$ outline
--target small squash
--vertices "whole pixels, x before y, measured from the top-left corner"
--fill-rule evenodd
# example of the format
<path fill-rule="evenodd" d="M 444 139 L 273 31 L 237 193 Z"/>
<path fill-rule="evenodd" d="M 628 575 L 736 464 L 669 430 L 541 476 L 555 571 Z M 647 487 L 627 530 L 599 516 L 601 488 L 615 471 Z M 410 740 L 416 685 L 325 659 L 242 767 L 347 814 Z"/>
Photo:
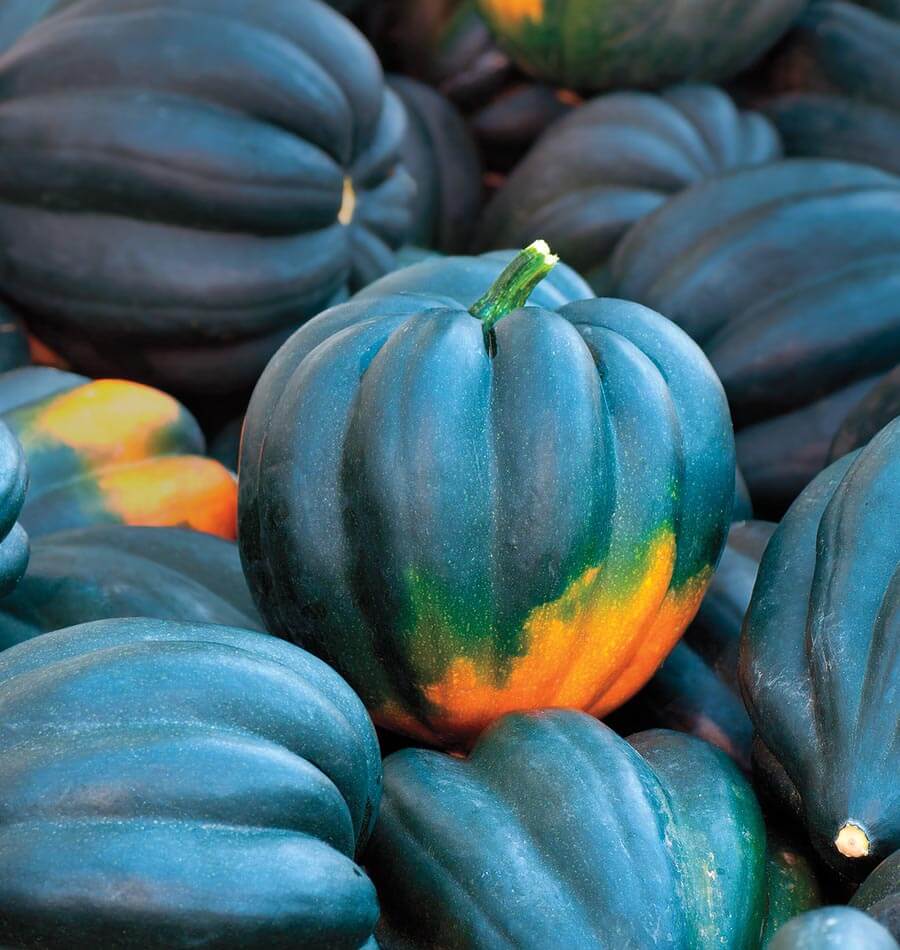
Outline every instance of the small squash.
<path fill-rule="evenodd" d="M 740 663 L 741 687 L 758 736 L 754 765 L 770 793 L 805 824 L 812 843 L 831 866 L 848 878 L 859 880 L 879 861 L 900 847 L 900 799 L 897 795 L 900 754 L 895 700 L 900 674 L 898 623 L 900 619 L 900 418 L 891 423 L 862 450 L 840 459 L 817 477 L 792 506 L 766 548 L 744 627 Z"/>
<path fill-rule="evenodd" d="M 497 257 L 435 259 L 389 275 L 346 304 L 323 314 L 287 342 L 260 380 L 245 420 L 240 471 L 240 547 L 249 583 L 269 629 L 319 652 L 359 691 L 378 724 L 436 743 L 465 745 L 505 711 L 562 704 L 605 714 L 635 693 L 662 662 L 696 612 L 724 545 L 735 493 L 731 425 L 722 389 L 699 348 L 661 315 L 625 301 L 588 299 L 566 304 L 566 287 L 585 287 L 570 274 L 539 284 L 555 260 L 538 241 L 503 269 Z"/>
<path fill-rule="evenodd" d="M 86 624 L 42 636 L 0 654 L 0 907 L 0 940 L 6 946 L 41 947 L 47 950 L 237 948 L 360 948 L 368 939 L 379 913 L 374 888 L 352 858 L 364 843 L 376 816 L 381 788 L 381 766 L 376 737 L 360 701 L 334 671 L 307 653 L 266 635 L 214 625 L 131 619 Z"/>

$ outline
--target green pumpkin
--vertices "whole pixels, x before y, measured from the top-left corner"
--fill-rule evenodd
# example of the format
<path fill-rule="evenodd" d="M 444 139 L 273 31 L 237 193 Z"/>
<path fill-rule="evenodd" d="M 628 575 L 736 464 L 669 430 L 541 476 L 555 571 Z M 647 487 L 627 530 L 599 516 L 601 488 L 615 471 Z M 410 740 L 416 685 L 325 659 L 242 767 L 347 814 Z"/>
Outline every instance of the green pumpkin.
<path fill-rule="evenodd" d="M 884 376 L 851 411 L 844 419 L 832 442 L 829 453 L 829 462 L 834 461 L 854 450 L 862 447 L 892 420 L 900 415 L 900 363 L 896 368 Z"/>
<path fill-rule="evenodd" d="M 765 925 L 768 898 L 766 829 L 750 785 L 724 754 L 696 738 L 662 730 L 640 733 L 626 742 L 598 721 L 575 711 L 549 710 L 507 715 L 484 734 L 467 760 L 413 748 L 396 752 L 385 760 L 385 787 L 380 816 L 364 862 L 378 889 L 383 909 L 378 938 L 384 947 L 496 948 L 592 947 L 613 950 L 624 947 L 757 948 Z M 780 884 L 812 896 L 815 883 L 804 881 L 809 869 L 796 865 L 796 875 L 773 878 L 773 902 L 778 919 L 789 905 L 774 896 Z"/>
<path fill-rule="evenodd" d="M 749 605 L 761 558 L 775 526 L 769 522 L 751 521 L 732 524 L 721 560 L 695 618 L 683 637 L 647 685 L 628 703 L 606 721 L 622 734 L 660 727 L 691 733 L 722 749 L 748 773 L 751 769 L 753 728 L 740 695 L 738 680 L 738 661 L 742 623 Z"/>
<path fill-rule="evenodd" d="M 679 324 L 702 346 L 726 388 L 736 428 L 737 457 L 759 516 L 777 518 L 826 463 L 831 442 L 846 415 L 900 358 L 900 179 L 870 167 L 830 161 L 793 159 L 733 173 L 692 186 L 637 223 L 620 243 L 610 268 L 613 293 L 646 304 Z"/>
<path fill-rule="evenodd" d="M 18 521 L 25 498 L 29 475 L 25 458 L 21 446 L 5 424 L 0 421 L 0 596 L 8 594 L 16 585 L 24 574 L 29 558 L 29 543 L 27 534 Z"/>
<path fill-rule="evenodd" d="M 617 92 L 596 98 L 550 126 L 513 172 L 487 208 L 479 226 L 478 243 L 482 248 L 518 247 L 541 236 L 599 292 L 604 288 L 607 259 L 626 230 L 636 221 L 660 206 L 672 195 L 702 180 L 736 168 L 770 162 L 781 157 L 781 145 L 773 126 L 760 114 L 740 111 L 725 93 L 711 86 L 675 86 L 659 95 L 636 92 Z"/>
<path fill-rule="evenodd" d="M 740 663 L 741 686 L 758 738 L 754 764 L 769 792 L 804 823 L 811 840 L 824 859 L 842 875 L 858 881 L 879 861 L 900 847 L 900 801 L 896 795 L 900 761 L 894 700 L 900 669 L 897 622 L 900 612 L 897 566 L 900 561 L 900 420 L 893 421 L 862 450 L 836 462 L 817 477 L 792 506 L 766 548 L 744 627 Z"/>
<path fill-rule="evenodd" d="M 348 21 L 317 0 L 272 0 L 248 5 L 242 0 L 86 0 L 48 17 L 8 50 L 0 65 L 0 179 L 0 256 L 5 300 L 24 314 L 30 330 L 77 369 L 93 376 L 123 375 L 191 396 L 216 396 L 249 389 L 278 345 L 305 319 L 389 270 L 409 228 L 413 184 L 397 160 L 405 126 L 403 107 L 384 86 L 380 65 L 368 43 Z"/>
<path fill-rule="evenodd" d="M 471 235 L 481 204 L 481 163 L 476 146 L 462 117 L 450 102 L 428 86 L 407 77 L 390 76 L 387 84 L 403 103 L 407 114 L 407 129 L 401 150 L 404 165 L 416 183 L 416 194 L 409 240 L 415 245 L 449 254 L 460 253 L 468 249 Z"/>
<path fill-rule="evenodd" d="M 0 940 L 6 946 L 47 948 L 51 950 L 222 948 L 360 948 L 370 935 L 379 911 L 373 886 L 352 859 L 369 834 L 380 798 L 381 767 L 376 737 L 360 701 L 333 671 L 313 657 L 273 637 L 221 626 L 132 619 L 86 624 L 36 638 L 0 654 L 0 734 L 4 751 L 0 767 Z"/>
<path fill-rule="evenodd" d="M 661 3 L 657 0 L 630 0 L 626 3 L 603 0 L 478 0 L 478 6 L 500 43 L 526 72 L 560 85 L 589 90 L 629 87 L 655 87 L 684 80 L 724 80 L 748 67 L 777 41 L 802 11 L 807 0 L 699 0 L 689 3 Z"/>
<path fill-rule="evenodd" d="M 239 538 L 247 578 L 268 628 L 312 649 L 336 667 L 360 693 L 378 724 L 436 743 L 466 744 L 507 710 L 562 705 L 605 713 L 628 699 L 653 673 L 695 614 L 724 544 L 735 492 L 731 428 L 722 389 L 698 347 L 660 315 L 625 301 L 588 299 L 566 304 L 565 288 L 584 284 L 562 273 L 561 287 L 538 283 L 554 262 L 538 241 L 501 270 L 498 257 L 434 259 L 387 276 L 343 307 L 328 311 L 295 335 L 273 360 L 257 387 L 245 420 L 240 471 Z"/>
<path fill-rule="evenodd" d="M 117 525 L 99 526 L 40 537 L 33 542 L 28 570 L 15 591 L 0 602 L 0 651 L 49 631 L 96 620 L 133 616 L 262 629 L 243 577 L 237 549 L 232 542 L 201 532 L 180 529 Z"/>
<path fill-rule="evenodd" d="M 900 946 L 886 929 L 866 914 L 849 907 L 835 906 L 809 911 L 796 917 L 779 930 L 768 946 L 769 950 L 898 950 Z"/>
<path fill-rule="evenodd" d="M 900 941 L 900 849 L 884 860 L 864 881 L 851 900 L 852 905 L 864 911 L 876 919 L 891 932 L 896 939 Z"/>

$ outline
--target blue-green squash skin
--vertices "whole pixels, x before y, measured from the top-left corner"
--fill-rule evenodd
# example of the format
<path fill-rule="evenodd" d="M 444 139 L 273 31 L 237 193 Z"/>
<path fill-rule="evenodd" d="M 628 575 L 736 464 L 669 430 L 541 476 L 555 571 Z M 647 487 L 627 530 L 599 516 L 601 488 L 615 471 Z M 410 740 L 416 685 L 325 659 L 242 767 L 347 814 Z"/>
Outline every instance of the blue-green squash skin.
<path fill-rule="evenodd" d="M 28 471 L 22 447 L 6 425 L 0 420 L 0 596 L 7 594 L 14 588 L 24 574 L 29 558 L 29 543 L 27 534 L 17 520 L 24 504 L 28 482 Z"/>
<path fill-rule="evenodd" d="M 892 933 L 895 939 L 900 940 L 900 849 L 884 860 L 864 881 L 852 898 L 851 905 L 860 909 L 876 919 Z"/>
<path fill-rule="evenodd" d="M 489 723 L 510 709 L 562 705 L 607 712 L 633 694 L 662 662 L 693 615 L 722 550 L 733 504 L 734 476 L 730 424 L 722 390 L 698 348 L 662 316 L 626 301 L 588 299 L 584 283 L 564 268 L 536 286 L 528 305 L 495 324 L 496 356 L 489 352 L 480 322 L 467 310 L 491 285 L 508 255 L 427 261 L 385 277 L 345 305 L 324 313 L 293 337 L 275 357 L 257 387 L 245 420 L 240 468 L 239 541 L 248 582 L 269 630 L 303 644 L 334 665 L 360 693 L 378 723 L 435 744 L 467 744 Z"/>
<path fill-rule="evenodd" d="M 757 772 L 771 794 L 804 823 L 811 841 L 826 862 L 840 875 L 858 882 L 881 860 L 900 847 L 900 802 L 896 794 L 900 762 L 895 705 L 900 659 L 898 648 L 900 533 L 900 420 L 893 421 L 862 450 L 842 458 L 819 475 L 794 503 L 766 548 L 743 631 L 740 664 L 741 688 L 759 740 L 754 752 Z"/>
<path fill-rule="evenodd" d="M 673 319 L 703 347 L 725 386 L 735 423 L 738 462 L 750 488 L 758 517 L 777 518 L 826 462 L 831 441 L 846 415 L 900 359 L 900 179 L 874 168 L 835 161 L 792 159 L 734 173 L 693 186 L 635 225 L 619 245 L 610 269 L 614 294 L 641 302 Z"/>
<path fill-rule="evenodd" d="M 446 254 L 458 254 L 467 252 L 481 205 L 482 187 L 482 166 L 476 145 L 462 117 L 453 105 L 439 93 L 424 84 L 404 76 L 390 75 L 387 84 L 405 106 L 407 117 L 407 126 L 401 149 L 401 156 L 405 167 L 416 184 L 416 193 L 412 214 L 413 221 L 408 238 L 410 243 Z"/>
<path fill-rule="evenodd" d="M 382 770 L 374 731 L 359 700 L 331 669 L 304 652 L 270 636 L 220 626 L 133 619 L 86 624 L 39 637 L 0 654 L 0 729 L 4 751 L 0 768 L 0 941 L 6 946 L 76 950 L 134 948 L 360 948 L 369 938 L 378 913 L 374 888 L 353 860 L 377 813 Z"/>
<path fill-rule="evenodd" d="M 775 937 L 768 945 L 769 950 L 897 950 L 900 946 L 883 926 L 863 912 L 850 907 L 830 906 L 806 912 L 790 921 L 776 933 Z"/>
<path fill-rule="evenodd" d="M 10 370 L 26 365 L 30 359 L 28 342 L 23 326 L 16 316 L 6 307 L 0 304 L 0 373 L 4 373 Z"/>
<path fill-rule="evenodd" d="M 724 754 L 696 738 L 662 730 L 640 733 L 626 742 L 598 721 L 575 711 L 550 710 L 506 716 L 485 733 L 467 760 L 410 748 L 385 759 L 385 790 L 380 817 L 364 862 L 378 888 L 383 910 L 378 937 L 384 947 L 494 948 L 590 947 L 757 948 L 766 914 L 766 835 L 761 813 L 749 783 Z"/>
<path fill-rule="evenodd" d="M 835 461 L 850 452 L 863 447 L 885 426 L 900 415 L 900 363 L 898 366 L 879 380 L 852 409 L 844 419 L 833 440 L 829 452 L 829 463 Z"/>
<path fill-rule="evenodd" d="M 3 186 L 0 196 L 0 264 L 4 270 L 3 300 L 24 317 L 31 332 L 79 370 L 93 376 L 127 376 L 188 397 L 224 396 L 249 391 L 271 354 L 304 320 L 393 268 L 393 252 L 407 237 L 414 186 L 398 158 L 405 127 L 405 111 L 385 85 L 376 54 L 347 19 L 316 0 L 277 0 L 249 5 L 241 0 L 84 0 L 60 10 L 27 31 L 0 60 L 0 150 Z"/>
<path fill-rule="evenodd" d="M 619 91 L 593 99 L 549 127 L 512 173 L 487 207 L 479 225 L 478 244 L 482 249 L 524 246 L 539 237 L 545 239 L 560 257 L 586 277 L 600 294 L 609 257 L 627 229 L 674 194 L 702 180 L 734 169 L 773 161 L 781 157 L 781 144 L 773 125 L 759 113 L 740 111 L 726 93 L 709 85 L 683 85 L 656 94 Z"/>
<path fill-rule="evenodd" d="M 721 560 L 696 616 L 683 637 L 648 684 L 628 703 L 606 721 L 623 735 L 654 728 L 664 728 L 690 733 L 722 749 L 747 773 L 752 767 L 753 726 L 740 695 L 738 670 L 741 630 L 756 579 L 761 557 L 776 526 L 770 522 L 751 521 L 732 524 Z"/>
<path fill-rule="evenodd" d="M 92 621 L 135 616 L 165 620 L 218 624 L 252 630 L 263 629 L 242 574 L 236 544 L 212 535 L 184 529 L 106 525 L 52 534 L 32 540 L 28 570 L 14 591 L 0 602 L 0 651 L 47 632 Z"/>

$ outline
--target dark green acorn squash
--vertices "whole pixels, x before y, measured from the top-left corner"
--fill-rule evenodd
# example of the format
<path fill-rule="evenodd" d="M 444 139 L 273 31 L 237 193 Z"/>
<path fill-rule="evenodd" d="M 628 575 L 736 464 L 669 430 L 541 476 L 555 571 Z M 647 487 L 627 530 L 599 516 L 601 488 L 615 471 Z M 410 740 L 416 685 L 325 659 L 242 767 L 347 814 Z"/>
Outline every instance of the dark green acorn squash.
<path fill-rule="evenodd" d="M 29 349 L 27 337 L 21 323 L 9 309 L 0 304 L 0 374 L 25 365 L 29 362 Z"/>
<path fill-rule="evenodd" d="M 375 733 L 358 698 L 322 661 L 273 637 L 221 626 L 134 619 L 86 624 L 36 638 L 0 654 L 0 907 L 0 940 L 4 946 L 53 950 L 223 948 L 355 950 L 367 942 L 379 912 L 373 886 L 352 859 L 369 834 L 380 798 L 381 767 Z"/>
<path fill-rule="evenodd" d="M 896 950 L 900 947 L 888 931 L 865 913 L 850 907 L 834 906 L 808 911 L 796 917 L 779 930 L 768 946 L 769 950 Z"/>
<path fill-rule="evenodd" d="M 46 632 L 91 621 L 130 616 L 226 625 L 259 631 L 262 627 L 243 577 L 236 544 L 205 533 L 179 529 L 116 525 L 94 527 L 37 538 L 32 544 L 28 570 L 15 591 L 0 602 L 0 651 Z"/>
<path fill-rule="evenodd" d="M 380 816 L 364 863 L 378 888 L 382 909 L 378 938 L 384 947 L 497 948 L 593 948 L 615 950 L 625 947 L 758 948 L 767 912 L 766 832 L 761 813 L 749 783 L 722 752 L 692 737 L 661 730 L 637 734 L 626 742 L 598 721 L 575 711 L 549 710 L 530 714 L 509 714 L 485 733 L 467 760 L 418 749 L 402 750 L 385 759 L 385 789 Z M 773 897 L 776 915 L 797 904 L 786 892 L 787 905 Z M 773 886 L 792 886 L 798 878 L 780 877 Z"/>
<path fill-rule="evenodd" d="M 611 266 L 611 282 L 616 295 L 642 302 L 674 320 L 702 345 L 726 388 L 735 424 L 738 462 L 750 488 L 756 513 L 764 517 L 778 516 L 826 462 L 830 445 L 844 417 L 900 358 L 900 179 L 870 167 L 830 161 L 795 159 L 737 172 L 693 186 L 635 225 L 620 244 Z"/>
<path fill-rule="evenodd" d="M 3 299 L 23 315 L 31 331 L 79 370 L 94 375 L 124 375 L 191 396 L 230 393 L 251 387 L 270 356 L 298 324 L 393 267 L 393 249 L 407 237 L 414 185 L 397 161 L 405 126 L 403 107 L 385 87 L 376 55 L 350 22 L 316 0 L 278 0 L 249 4 L 239 0 L 80 0 L 31 28 L 0 59 L 0 257 Z"/>
<path fill-rule="evenodd" d="M 893 935 L 896 939 L 900 940 L 900 849 L 888 857 L 870 874 L 859 888 L 851 901 L 852 905 L 864 911 L 882 923 Z"/>
<path fill-rule="evenodd" d="M 590 0 L 478 0 L 478 6 L 502 45 L 525 71 L 559 85 L 588 90 L 634 87 L 651 88 L 685 80 L 719 81 L 737 75 L 771 47 L 802 12 L 807 0 L 694 0 L 688 3 L 635 0 L 613 3 Z"/>
<path fill-rule="evenodd" d="M 588 299 L 566 304 L 566 286 L 584 283 L 562 274 L 563 291 L 539 282 L 555 260 L 538 241 L 499 273 L 502 257 L 431 260 L 387 276 L 346 304 L 325 313 L 298 333 L 277 354 L 257 386 L 245 421 L 240 472 L 239 539 L 248 582 L 269 629 L 323 655 L 358 690 L 379 724 L 436 743 L 465 744 L 506 711 L 560 704 L 605 714 L 629 698 L 650 678 L 695 614 L 724 545 L 735 494 L 731 426 L 722 389 L 698 347 L 661 315 L 626 301 Z"/>
<path fill-rule="evenodd" d="M 829 462 L 834 461 L 846 454 L 867 444 L 871 438 L 895 418 L 900 416 L 900 363 L 896 368 L 883 377 L 865 396 L 844 419 L 832 442 L 829 454 Z"/>
<path fill-rule="evenodd" d="M 732 524 L 723 555 L 694 621 L 655 675 L 639 693 L 606 721 L 622 734 L 660 727 L 691 733 L 722 749 L 748 773 L 751 768 L 753 728 L 740 695 L 738 669 L 741 629 L 755 583 L 761 557 L 776 525 L 768 522 L 752 521 Z"/>
<path fill-rule="evenodd" d="M 29 558 L 29 542 L 26 532 L 17 521 L 24 503 L 29 476 L 25 458 L 21 446 L 5 424 L 0 421 L 0 598 L 12 590 L 24 574 Z"/>
<path fill-rule="evenodd" d="M 471 235 L 481 207 L 482 173 L 480 158 L 470 132 L 461 116 L 452 104 L 436 91 L 415 80 L 400 76 L 390 76 L 388 84 L 403 103 L 407 114 L 407 129 L 401 150 L 403 164 L 417 185 L 409 241 L 416 245 L 449 254 L 468 251 Z"/>
<path fill-rule="evenodd" d="M 658 95 L 636 92 L 618 92 L 593 99 L 548 128 L 492 200 L 479 224 L 478 244 L 483 248 L 519 247 L 541 236 L 600 292 L 606 280 L 604 268 L 619 239 L 632 224 L 663 204 L 670 196 L 698 182 L 733 169 L 774 161 L 781 157 L 781 145 L 772 124 L 758 113 L 739 111 L 727 94 L 711 86 L 677 86 Z"/>
<path fill-rule="evenodd" d="M 900 748 L 896 702 L 900 666 L 900 420 L 893 421 L 862 450 L 836 462 L 817 477 L 792 506 L 766 548 L 744 627 L 740 665 L 741 688 L 758 737 L 754 764 L 770 793 L 805 824 L 811 840 L 824 859 L 844 877 L 859 880 L 879 861 L 900 847 L 900 801 L 897 778 L 900 773 Z"/>

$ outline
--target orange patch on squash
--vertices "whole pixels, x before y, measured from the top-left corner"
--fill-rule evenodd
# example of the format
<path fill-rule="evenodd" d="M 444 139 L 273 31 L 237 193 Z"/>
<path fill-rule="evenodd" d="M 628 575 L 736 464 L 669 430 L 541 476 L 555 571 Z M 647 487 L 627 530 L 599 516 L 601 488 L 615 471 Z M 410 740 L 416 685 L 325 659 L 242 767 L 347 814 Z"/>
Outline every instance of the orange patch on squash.
<path fill-rule="evenodd" d="M 486 13 L 497 22 L 512 26 L 518 26 L 526 20 L 539 24 L 544 18 L 544 0 L 482 0 L 482 6 Z"/>
<path fill-rule="evenodd" d="M 234 475 L 216 461 L 196 456 L 171 456 L 147 460 L 136 464 L 108 469 L 97 474 L 97 483 L 108 511 L 117 515 L 124 524 L 163 527 L 186 527 L 232 540 L 236 537 L 237 483 Z"/>

